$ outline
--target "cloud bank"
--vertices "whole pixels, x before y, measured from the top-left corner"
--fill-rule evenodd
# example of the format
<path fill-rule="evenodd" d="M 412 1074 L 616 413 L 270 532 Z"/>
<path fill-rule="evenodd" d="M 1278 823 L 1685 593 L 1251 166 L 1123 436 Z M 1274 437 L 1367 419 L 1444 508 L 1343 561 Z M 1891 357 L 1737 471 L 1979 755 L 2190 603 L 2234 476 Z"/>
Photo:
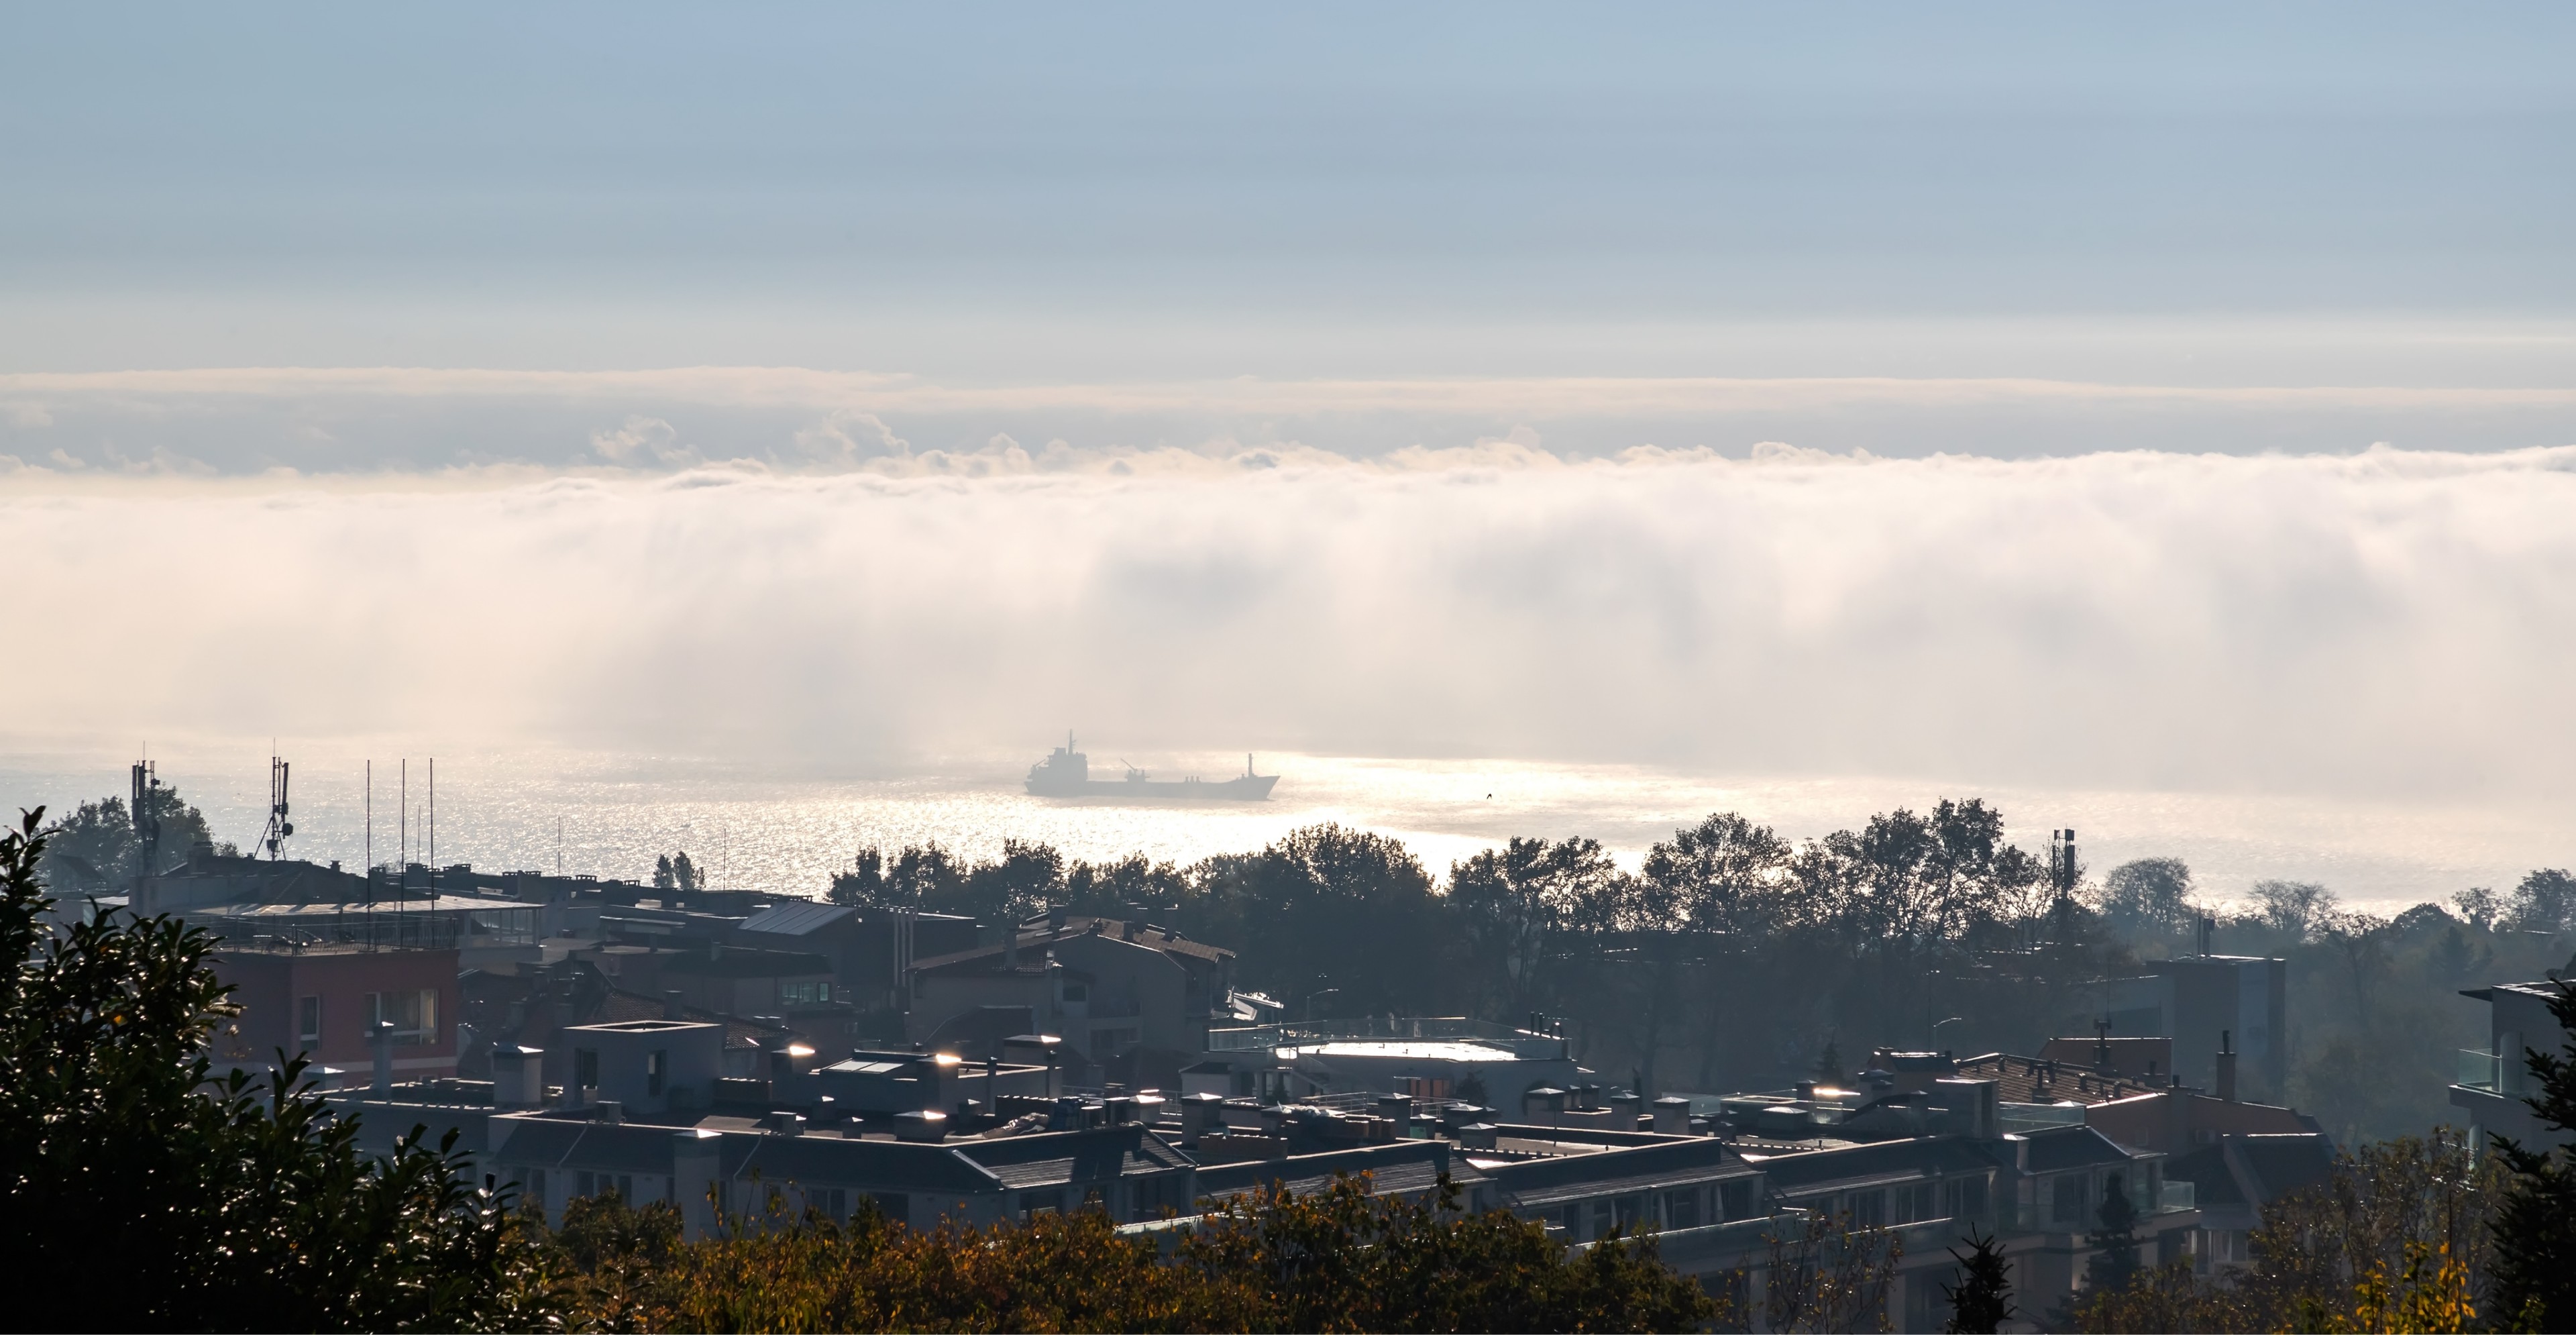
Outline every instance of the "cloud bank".
<path fill-rule="evenodd" d="M 1033 471 L 1076 471 L 1148 455 L 1227 460 L 1250 448 L 1297 452 L 1324 441 L 1341 458 L 1382 459 L 1534 430 L 1560 455 L 1602 458 L 1645 446 L 1744 457 L 1753 442 L 1781 439 L 1846 455 L 2040 457 L 2142 447 L 2228 453 L 2352 453 L 2380 441 L 2482 453 L 2576 442 L 2576 390 L 2555 383 L 2292 385 L 2104 382 L 2026 377 L 1509 376 L 972 383 L 910 375 L 710 365 L 662 370 L 577 372 L 415 368 L 263 368 L 0 374 L 0 471 L 28 474 L 290 474 L 325 477 L 503 468 L 664 472 L 746 458 L 780 470 L 942 473 L 960 456 L 1009 454 L 995 439 L 1019 441 Z"/>
<path fill-rule="evenodd" d="M 1977 782 L 2362 794 L 2567 793 L 2576 588 L 2576 448 L 2469 456 L 2381 449 L 2341 458 L 2105 453 L 2060 460 L 1872 460 L 1771 445 L 1738 462 L 1683 450 L 1568 462 L 1527 436 L 1367 461 L 1289 450 L 1080 453 L 1060 472 L 1007 436 L 960 455 L 916 448 L 870 417 L 845 416 L 802 447 L 843 471 L 804 474 L 760 464 L 687 465 L 685 438 L 650 420 L 609 427 L 594 449 L 666 458 L 677 471 L 444 487 L 183 482 L 0 492 L 0 559 L 12 573 L 21 650 L 9 669 L 19 742 L 163 734 L 440 737 L 442 746 L 578 745 L 887 768 L 964 751 L 1013 755 L 1068 725 L 1168 749 L 1646 761 L 1724 772 L 1927 775 Z"/>

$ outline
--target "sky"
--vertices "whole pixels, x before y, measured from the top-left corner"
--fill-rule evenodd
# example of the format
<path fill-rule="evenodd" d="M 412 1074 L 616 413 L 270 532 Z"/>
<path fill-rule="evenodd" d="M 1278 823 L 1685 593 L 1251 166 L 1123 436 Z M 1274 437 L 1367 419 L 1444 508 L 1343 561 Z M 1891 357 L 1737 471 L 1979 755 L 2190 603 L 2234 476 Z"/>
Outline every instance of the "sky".
<path fill-rule="evenodd" d="M 0 6 L 0 563 L 43 652 L 13 656 L 1 758 L 130 750 L 138 736 L 376 738 L 710 755 L 872 772 L 1016 751 L 1071 722 L 1148 747 L 1540 761 L 2447 803 L 2574 797 L 2564 668 L 2576 643 L 2576 12 L 2559 5 L 1045 6 L 99 6 Z"/>

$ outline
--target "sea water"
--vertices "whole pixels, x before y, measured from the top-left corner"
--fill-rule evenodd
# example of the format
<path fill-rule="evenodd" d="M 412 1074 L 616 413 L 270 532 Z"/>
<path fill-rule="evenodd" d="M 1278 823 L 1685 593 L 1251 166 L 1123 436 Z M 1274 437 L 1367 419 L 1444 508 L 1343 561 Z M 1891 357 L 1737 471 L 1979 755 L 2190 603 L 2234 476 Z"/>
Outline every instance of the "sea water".
<path fill-rule="evenodd" d="M 815 896 L 859 849 L 936 842 L 965 857 L 993 857 L 1007 837 L 1053 845 L 1069 859 L 1147 858 L 1184 865 L 1215 854 L 1252 852 L 1300 827 L 1332 821 L 1400 839 L 1438 879 L 1456 862 L 1516 836 L 1596 839 L 1631 868 L 1655 842 L 1715 811 L 1738 811 L 1797 839 L 1858 826 L 1875 812 L 1980 796 L 2003 812 L 2011 839 L 2037 853 L 2053 828 L 2073 827 L 2092 876 L 2137 856 L 2183 857 L 2207 898 L 2238 902 L 2263 878 L 2322 882 L 2350 905 L 2386 914 L 2476 885 L 2506 889 L 2531 868 L 2576 863 L 2576 827 L 2551 805 L 2431 804 L 2313 796 L 2050 789 L 1910 778 L 1729 776 L 1629 765 L 1262 755 L 1259 772 L 1282 776 L 1270 801 L 1245 803 L 1032 798 L 1021 790 L 1025 758 L 985 757 L 863 777 L 752 763 L 597 752 L 541 751 L 438 756 L 433 855 L 439 863 L 649 880 L 657 856 L 685 851 L 716 886 Z M 374 758 L 371 821 L 364 758 L 305 749 L 293 766 L 290 856 L 347 863 L 431 860 L 433 831 L 428 757 Z M 267 814 L 267 755 L 236 746 L 164 755 L 159 773 L 206 812 L 219 837 L 251 847 Z M 124 792 L 127 773 L 105 762 L 24 756 L 0 763 L 0 801 L 54 806 Z M 1155 769 L 1158 778 L 1229 776 L 1240 759 Z M 1116 775 L 1115 760 L 1094 756 L 1095 775 Z"/>

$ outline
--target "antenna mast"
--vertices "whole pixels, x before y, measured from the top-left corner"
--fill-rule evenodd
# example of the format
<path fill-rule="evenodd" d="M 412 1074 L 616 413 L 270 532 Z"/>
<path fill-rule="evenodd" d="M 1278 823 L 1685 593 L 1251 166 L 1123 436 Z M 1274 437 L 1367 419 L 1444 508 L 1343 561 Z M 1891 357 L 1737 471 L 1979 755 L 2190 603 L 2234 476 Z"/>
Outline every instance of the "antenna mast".
<path fill-rule="evenodd" d="M 160 819 L 158 796 L 161 790 L 154 765 L 147 758 L 131 767 L 132 792 L 130 813 L 136 845 L 135 872 L 138 890 L 143 879 L 154 874 L 160 837 Z"/>
<path fill-rule="evenodd" d="M 272 861 L 281 858 L 283 840 L 295 833 L 289 817 L 289 763 L 273 754 L 271 760 L 270 807 L 267 823 L 258 846 L 264 848 Z"/>

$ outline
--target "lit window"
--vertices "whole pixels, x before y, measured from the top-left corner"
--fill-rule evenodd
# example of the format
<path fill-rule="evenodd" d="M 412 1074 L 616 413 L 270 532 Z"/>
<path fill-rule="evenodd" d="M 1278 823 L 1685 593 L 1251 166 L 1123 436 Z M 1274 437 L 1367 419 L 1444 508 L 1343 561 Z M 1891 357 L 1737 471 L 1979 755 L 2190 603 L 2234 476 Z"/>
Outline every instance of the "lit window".
<path fill-rule="evenodd" d="M 371 1033 L 376 1025 L 389 1024 L 393 1026 L 392 1041 L 398 1045 L 431 1045 L 438 1041 L 438 993 L 435 988 L 368 994 L 368 1023 Z"/>

